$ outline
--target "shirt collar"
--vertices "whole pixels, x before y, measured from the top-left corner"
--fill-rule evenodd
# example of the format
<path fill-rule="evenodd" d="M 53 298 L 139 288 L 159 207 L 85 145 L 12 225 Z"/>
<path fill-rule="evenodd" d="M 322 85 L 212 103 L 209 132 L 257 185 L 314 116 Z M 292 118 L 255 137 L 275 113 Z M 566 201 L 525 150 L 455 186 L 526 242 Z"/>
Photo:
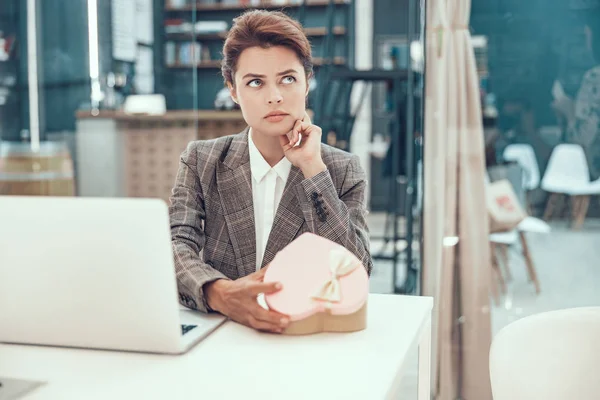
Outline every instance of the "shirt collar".
<path fill-rule="evenodd" d="M 271 169 L 285 182 L 286 182 L 292 167 L 292 163 L 285 157 L 277 164 L 273 168 L 268 164 L 256 146 L 252 139 L 252 131 L 250 128 L 248 134 L 249 153 L 251 172 L 253 177 L 257 182 L 261 182 L 264 177 L 268 174 Z"/>

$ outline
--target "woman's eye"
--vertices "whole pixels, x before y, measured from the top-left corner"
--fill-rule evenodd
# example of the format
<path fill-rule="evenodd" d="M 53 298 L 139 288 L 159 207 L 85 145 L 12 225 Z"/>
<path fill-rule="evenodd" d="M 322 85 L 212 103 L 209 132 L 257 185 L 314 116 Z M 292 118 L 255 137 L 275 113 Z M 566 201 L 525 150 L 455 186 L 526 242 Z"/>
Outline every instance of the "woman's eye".
<path fill-rule="evenodd" d="M 286 84 L 292 83 L 296 81 L 296 79 L 292 76 L 287 76 L 283 78 L 282 82 Z"/>
<path fill-rule="evenodd" d="M 257 79 L 250 81 L 247 85 L 251 87 L 259 87 L 261 83 L 262 82 L 258 79 Z"/>

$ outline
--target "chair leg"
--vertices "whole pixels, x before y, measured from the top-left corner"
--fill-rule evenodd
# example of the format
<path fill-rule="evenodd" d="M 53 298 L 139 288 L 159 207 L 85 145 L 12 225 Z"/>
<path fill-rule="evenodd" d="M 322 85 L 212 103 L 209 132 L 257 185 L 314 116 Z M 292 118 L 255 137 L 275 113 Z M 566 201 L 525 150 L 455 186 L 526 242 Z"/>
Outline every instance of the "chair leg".
<path fill-rule="evenodd" d="M 547 201 L 546 207 L 544 213 L 543 218 L 545 221 L 549 221 L 556 207 L 556 204 L 559 198 L 560 194 L 556 193 L 551 193 Z"/>
<path fill-rule="evenodd" d="M 524 232 L 519 232 L 520 239 L 522 247 L 524 257 L 530 280 L 534 283 L 536 294 L 540 294 L 540 287 L 536 272 L 529 250 L 526 238 Z"/>
<path fill-rule="evenodd" d="M 508 246 L 504 244 L 500 244 L 502 245 L 498 245 L 500 251 L 500 255 L 502 259 L 502 264 L 503 264 L 506 275 L 506 281 L 510 282 L 512 279 L 512 275 L 510 271 L 509 263 L 508 250 Z"/>
<path fill-rule="evenodd" d="M 527 190 L 525 195 L 526 207 L 526 211 L 528 215 L 533 215 L 533 211 L 531 199 L 531 191 Z"/>
<path fill-rule="evenodd" d="M 574 211 L 572 229 L 576 230 L 581 228 L 585 220 L 586 215 L 589 207 L 590 199 L 590 195 L 578 196 L 578 205 L 576 214 Z"/>
<path fill-rule="evenodd" d="M 495 263 L 494 244 L 490 243 L 490 288 L 493 299 L 496 306 L 499 306 L 500 302 L 500 295 L 498 291 L 498 285 L 499 281 L 498 274 L 498 268 L 494 265 Z"/>
<path fill-rule="evenodd" d="M 491 268 L 490 273 L 490 288 L 492 296 L 494 300 L 495 305 L 498 306 L 500 305 L 500 296 L 498 290 L 498 286 L 496 274 L 497 274 L 494 268 Z"/>
<path fill-rule="evenodd" d="M 506 293 L 506 283 L 499 265 L 498 259 L 496 251 L 496 245 L 492 243 L 491 246 L 492 266 L 492 270 L 494 271 L 499 284 L 500 285 L 501 293 L 504 294 Z"/>
<path fill-rule="evenodd" d="M 578 215 L 580 211 L 581 205 L 580 196 L 570 196 L 571 204 L 571 219 L 572 223 L 576 220 Z"/>
<path fill-rule="evenodd" d="M 569 216 L 569 208 L 570 210 L 569 204 L 570 196 L 568 195 L 562 195 L 561 193 L 560 197 L 560 201 L 559 212 L 558 214 L 561 219 L 564 218 L 568 220 Z"/>

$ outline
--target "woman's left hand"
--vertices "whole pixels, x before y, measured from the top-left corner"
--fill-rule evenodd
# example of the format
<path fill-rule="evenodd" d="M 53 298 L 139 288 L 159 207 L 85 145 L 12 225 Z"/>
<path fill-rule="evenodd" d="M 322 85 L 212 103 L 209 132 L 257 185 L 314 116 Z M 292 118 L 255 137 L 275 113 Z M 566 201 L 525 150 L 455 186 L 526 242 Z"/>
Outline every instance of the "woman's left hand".
<path fill-rule="evenodd" d="M 313 125 L 307 113 L 305 112 L 304 118 L 297 121 L 291 131 L 285 135 L 280 136 L 280 143 L 283 149 L 285 156 L 291 163 L 302 171 L 306 179 L 310 178 L 327 169 L 321 158 L 321 143 L 322 131 L 320 127 Z"/>

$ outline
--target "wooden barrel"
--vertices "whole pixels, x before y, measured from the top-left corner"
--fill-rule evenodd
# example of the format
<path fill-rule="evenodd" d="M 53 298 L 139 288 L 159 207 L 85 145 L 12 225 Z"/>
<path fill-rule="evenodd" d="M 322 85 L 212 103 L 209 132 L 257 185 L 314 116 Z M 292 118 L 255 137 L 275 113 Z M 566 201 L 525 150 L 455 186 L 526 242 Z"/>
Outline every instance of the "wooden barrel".
<path fill-rule="evenodd" d="M 0 195 L 31 195 L 54 196 L 74 196 L 75 190 L 73 164 L 68 148 L 64 142 L 42 142 L 38 151 L 34 152 L 29 143 L 0 141 Z"/>

